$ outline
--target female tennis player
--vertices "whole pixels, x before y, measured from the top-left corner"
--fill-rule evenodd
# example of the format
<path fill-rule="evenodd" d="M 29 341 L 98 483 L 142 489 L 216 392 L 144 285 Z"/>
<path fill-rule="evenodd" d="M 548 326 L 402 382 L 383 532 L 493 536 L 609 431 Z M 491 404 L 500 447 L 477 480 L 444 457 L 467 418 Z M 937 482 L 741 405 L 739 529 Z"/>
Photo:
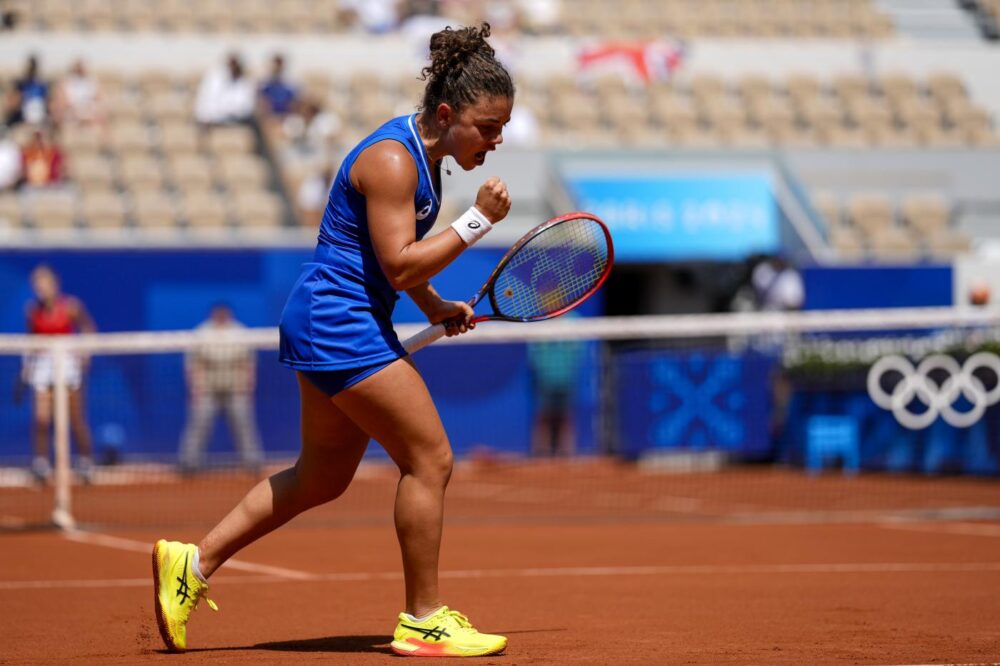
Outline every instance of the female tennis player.
<path fill-rule="evenodd" d="M 25 312 L 28 333 L 38 335 L 62 335 L 96 332 L 96 327 L 85 306 L 78 298 L 63 293 L 58 275 L 49 265 L 41 264 L 30 273 L 30 284 L 35 297 L 27 304 Z M 49 443 L 53 417 L 53 396 L 56 379 L 55 361 L 51 353 L 43 352 L 26 356 L 20 380 L 33 389 L 33 453 L 32 472 L 39 483 L 46 483 L 51 475 L 51 466 L 49 458 Z M 77 356 L 66 356 L 64 373 L 69 392 L 69 408 L 70 424 L 78 454 L 77 471 L 84 482 L 90 482 L 93 468 L 91 434 L 85 417 L 83 387 L 85 360 Z"/>
<path fill-rule="evenodd" d="M 335 179 L 321 226 L 313 263 L 306 264 L 281 315 L 280 361 L 297 371 L 301 402 L 301 453 L 296 465 L 261 482 L 197 545 L 159 540 L 153 548 L 153 561 L 157 619 L 163 640 L 172 651 L 186 649 L 186 625 L 192 610 L 208 590 L 207 578 L 233 554 L 307 509 L 335 499 L 349 486 L 370 439 L 379 441 L 400 469 L 394 515 L 405 578 L 405 612 L 399 615 L 391 646 L 397 654 L 417 656 L 469 656 L 495 654 L 506 648 L 506 637 L 477 632 L 465 616 L 441 603 L 438 586 L 438 560 L 442 529 L 444 492 L 452 470 L 452 450 L 426 386 L 393 331 L 390 316 L 399 291 L 406 291 L 432 323 L 445 322 L 450 336 L 465 332 L 471 325 L 472 309 L 464 302 L 443 300 L 428 281 L 506 216 L 511 203 L 505 184 L 492 177 L 479 189 L 474 205 L 441 233 L 425 238 L 439 212 L 441 159 L 449 155 L 467 171 L 484 164 L 487 154 L 502 143 L 502 129 L 510 118 L 514 93 L 512 80 L 488 44 L 489 24 L 479 28 L 445 29 L 430 37 L 430 65 L 423 70 L 426 86 L 419 113 L 390 120 L 365 139 L 346 156 Z"/>

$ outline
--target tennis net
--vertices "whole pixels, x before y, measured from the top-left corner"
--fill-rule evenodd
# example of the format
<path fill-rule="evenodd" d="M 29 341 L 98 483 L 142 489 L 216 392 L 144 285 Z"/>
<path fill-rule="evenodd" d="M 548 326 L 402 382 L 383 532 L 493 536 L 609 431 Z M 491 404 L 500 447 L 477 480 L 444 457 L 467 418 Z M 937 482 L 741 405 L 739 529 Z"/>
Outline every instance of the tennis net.
<path fill-rule="evenodd" d="M 718 520 L 752 522 L 999 518 L 1000 506 L 1000 319 L 988 311 L 928 308 L 869 311 L 563 319 L 528 325 L 491 323 L 416 354 L 456 453 L 456 469 L 448 494 L 447 519 L 462 520 Z M 298 447 L 298 397 L 294 375 L 277 364 L 277 332 L 271 328 L 208 336 L 195 332 L 128 333 L 50 338 L 0 335 L 0 386 L 18 387 L 0 395 L 0 529 L 24 529 L 54 524 L 110 527 L 211 526 L 260 478 L 294 463 Z M 378 443 L 372 443 L 352 486 L 341 499 L 298 517 L 299 523 L 321 525 L 389 521 L 398 473 Z M 53 442 L 50 477 L 40 473 L 31 446 L 43 435 Z M 93 466 L 82 462 L 86 433 L 73 428 L 77 394 L 91 435 Z M 35 423 L 52 384 L 52 434 Z M 211 368 L 195 379 L 191 369 L 201 355 Z M 420 327 L 399 326 L 403 338 Z M 193 396 L 214 394 L 211 406 Z"/>

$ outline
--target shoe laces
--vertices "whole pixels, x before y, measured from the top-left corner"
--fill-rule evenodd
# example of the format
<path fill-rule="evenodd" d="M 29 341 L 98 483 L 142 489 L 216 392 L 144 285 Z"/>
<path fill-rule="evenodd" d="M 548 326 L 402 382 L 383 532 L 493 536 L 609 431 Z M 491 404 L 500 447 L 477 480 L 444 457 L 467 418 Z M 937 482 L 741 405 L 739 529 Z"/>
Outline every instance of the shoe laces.
<path fill-rule="evenodd" d="M 198 601 L 203 598 L 204 600 L 212 610 L 218 612 L 219 609 L 216 603 L 207 596 L 208 584 L 203 584 L 197 591 L 193 606 L 195 610 L 198 606 Z"/>
<path fill-rule="evenodd" d="M 475 631 L 475 630 L 470 621 L 465 615 L 458 611 L 446 608 L 445 613 L 448 616 L 452 618 L 458 623 L 460 627 Z"/>

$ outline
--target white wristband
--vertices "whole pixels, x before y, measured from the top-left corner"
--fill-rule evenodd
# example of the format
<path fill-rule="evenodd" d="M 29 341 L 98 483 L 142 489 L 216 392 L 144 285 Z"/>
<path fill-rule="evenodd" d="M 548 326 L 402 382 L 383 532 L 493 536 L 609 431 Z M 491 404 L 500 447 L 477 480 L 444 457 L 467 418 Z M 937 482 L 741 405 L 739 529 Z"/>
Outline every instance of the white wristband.
<path fill-rule="evenodd" d="M 491 222 L 473 205 L 454 222 L 451 225 L 466 245 L 471 246 L 488 233 L 493 228 Z"/>

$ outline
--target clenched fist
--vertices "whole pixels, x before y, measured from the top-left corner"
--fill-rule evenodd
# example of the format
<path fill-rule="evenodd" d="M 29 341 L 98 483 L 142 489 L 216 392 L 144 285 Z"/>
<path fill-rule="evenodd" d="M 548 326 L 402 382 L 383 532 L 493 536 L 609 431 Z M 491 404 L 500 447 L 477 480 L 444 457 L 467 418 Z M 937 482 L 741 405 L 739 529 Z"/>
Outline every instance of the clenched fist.
<path fill-rule="evenodd" d="M 509 212 L 511 205 L 511 201 L 506 184 L 497 177 L 491 177 L 479 189 L 475 203 L 476 208 L 494 224 L 502 220 Z"/>

